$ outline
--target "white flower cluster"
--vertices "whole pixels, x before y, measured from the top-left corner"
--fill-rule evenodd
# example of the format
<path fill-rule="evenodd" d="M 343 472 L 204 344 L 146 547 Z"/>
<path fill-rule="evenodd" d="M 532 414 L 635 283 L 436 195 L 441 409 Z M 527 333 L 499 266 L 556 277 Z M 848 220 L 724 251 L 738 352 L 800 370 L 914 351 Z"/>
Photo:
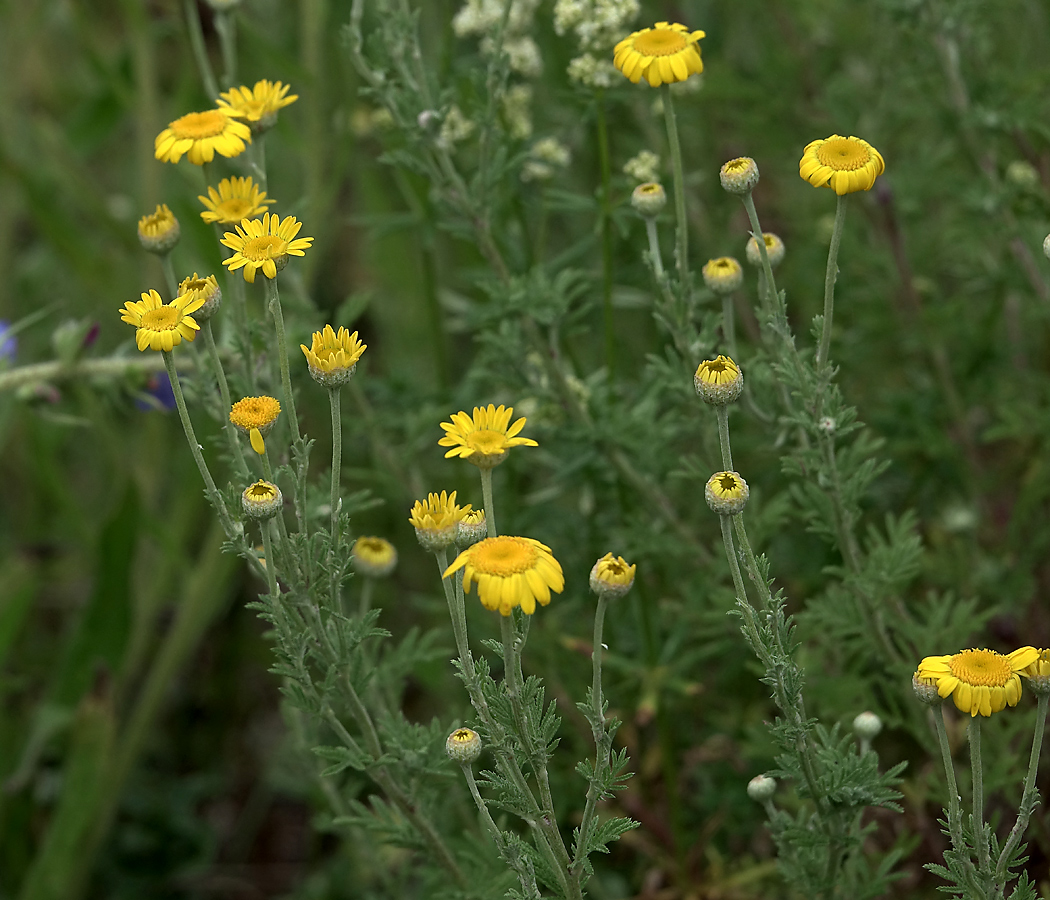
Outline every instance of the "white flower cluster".
<path fill-rule="evenodd" d="M 533 94 L 532 86 L 525 84 L 518 84 L 508 87 L 502 99 L 502 111 L 508 134 L 512 139 L 521 140 L 529 138 L 532 133 L 531 105 Z"/>
<path fill-rule="evenodd" d="M 539 139 L 530 149 L 529 158 L 523 166 L 521 177 L 523 181 L 546 181 L 553 177 L 555 168 L 564 168 L 569 165 L 571 158 L 570 149 L 553 137 Z"/>
<path fill-rule="evenodd" d="M 648 150 L 642 150 L 634 157 L 627 161 L 623 167 L 623 172 L 630 178 L 638 183 L 659 182 L 660 156 Z"/>
<path fill-rule="evenodd" d="M 639 13 L 639 0 L 556 0 L 554 11 L 555 30 L 560 35 L 572 32 L 576 38 L 581 53 L 570 62 L 568 69 L 569 79 L 589 87 L 607 87 L 614 83 L 616 71 L 612 63 L 613 48 L 617 42 L 627 36 L 630 24 Z"/>
<path fill-rule="evenodd" d="M 530 35 L 534 14 L 541 0 L 512 0 L 503 37 L 503 50 L 507 53 L 511 70 L 525 77 L 533 78 L 539 75 L 542 69 L 542 60 L 538 46 Z M 489 55 L 494 51 L 495 45 L 492 36 L 499 28 L 504 12 L 504 0 L 467 0 L 453 18 L 453 29 L 458 37 L 481 36 L 480 48 L 483 54 Z"/>
<path fill-rule="evenodd" d="M 446 114 L 441 126 L 438 140 L 444 147 L 449 148 L 453 145 L 470 137 L 475 129 L 475 124 L 464 115 L 457 105 L 453 104 Z"/>

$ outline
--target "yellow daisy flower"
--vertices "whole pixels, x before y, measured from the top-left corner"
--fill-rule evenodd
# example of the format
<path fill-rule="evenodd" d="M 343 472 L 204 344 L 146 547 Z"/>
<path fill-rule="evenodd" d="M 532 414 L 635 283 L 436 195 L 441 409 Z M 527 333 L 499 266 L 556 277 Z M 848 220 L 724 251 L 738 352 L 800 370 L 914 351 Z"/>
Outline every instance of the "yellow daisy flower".
<path fill-rule="evenodd" d="M 159 204 L 153 213 L 140 218 L 137 227 L 140 244 L 148 251 L 160 255 L 168 253 L 177 243 L 180 237 L 180 227 L 178 221 L 166 204 Z"/>
<path fill-rule="evenodd" d="M 548 605 L 552 591 L 559 594 L 565 588 L 562 568 L 547 546 L 531 538 L 500 536 L 485 539 L 463 551 L 445 571 L 442 577 L 447 577 L 462 567 L 464 592 L 469 593 L 472 582 L 477 584 L 479 598 L 485 608 L 498 611 L 504 616 L 509 616 L 514 608 L 520 606 L 525 614 L 533 615 L 537 604 Z"/>
<path fill-rule="evenodd" d="M 203 322 L 209 319 L 217 312 L 221 302 L 221 291 L 213 274 L 201 278 L 195 271 L 192 276 L 185 278 L 178 286 L 178 296 L 180 297 L 196 293 L 203 298 L 203 303 L 196 313 L 197 322 Z"/>
<path fill-rule="evenodd" d="M 876 179 L 885 169 L 884 159 L 876 149 L 860 138 L 833 135 L 826 139 L 813 141 L 806 146 L 799 167 L 800 176 L 815 187 L 831 187 L 839 196 L 862 190 L 870 190 Z"/>
<path fill-rule="evenodd" d="M 657 22 L 654 27 L 637 31 L 618 43 L 614 49 L 614 65 L 633 83 L 638 83 L 643 76 L 653 88 L 662 84 L 685 81 L 689 76 L 704 71 L 698 41 L 706 36 L 702 30 L 692 31 L 678 23 Z"/>
<path fill-rule="evenodd" d="M 744 385 L 744 378 L 740 367 L 730 358 L 724 355 L 719 355 L 715 359 L 703 361 L 698 367 L 694 375 L 694 386 L 699 396 L 707 403 L 718 406 L 722 406 L 734 401 L 740 396 Z"/>
<path fill-rule="evenodd" d="M 589 578 L 589 585 L 593 593 L 616 597 L 622 596 L 628 592 L 633 584 L 637 565 L 630 565 L 621 557 L 614 557 L 610 551 L 597 561 L 592 568 Z"/>
<path fill-rule="evenodd" d="M 260 191 L 259 187 L 250 176 L 225 178 L 219 182 L 218 189 L 208 186 L 208 196 L 198 195 L 198 199 L 207 209 L 199 215 L 206 223 L 217 223 L 227 225 L 237 225 L 244 219 L 261 215 L 266 211 L 266 207 L 276 202 L 272 199 L 267 199 L 266 192 Z"/>
<path fill-rule="evenodd" d="M 484 408 L 474 407 L 472 418 L 462 411 L 452 415 L 451 423 L 441 422 L 441 428 L 447 433 L 438 441 L 439 445 L 452 448 L 445 453 L 445 458 L 460 456 L 480 468 L 490 468 L 503 461 L 509 448 L 517 446 L 539 446 L 534 440 L 517 436 L 527 421 L 523 416 L 509 426 L 514 407 L 489 405 Z"/>
<path fill-rule="evenodd" d="M 155 138 L 155 158 L 164 162 L 177 163 L 185 154 L 192 164 L 199 165 L 212 161 L 216 152 L 227 158 L 235 157 L 244 151 L 246 144 L 251 142 L 251 132 L 248 126 L 232 117 L 226 110 L 213 109 L 205 111 L 189 113 L 172 122 Z"/>
<path fill-rule="evenodd" d="M 243 433 L 248 435 L 253 450 L 261 456 L 265 451 L 264 437 L 270 433 L 281 411 L 280 401 L 270 396 L 244 397 L 232 405 L 229 417 L 230 421 Z"/>
<path fill-rule="evenodd" d="M 312 347 L 299 344 L 307 360 L 311 376 L 320 384 L 327 387 L 335 387 L 347 383 L 354 373 L 357 364 L 367 346 L 358 339 L 358 331 L 351 333 L 344 327 L 340 327 L 337 334 L 330 325 L 326 325 L 323 330 L 312 334 Z"/>
<path fill-rule="evenodd" d="M 299 99 L 297 95 L 288 95 L 291 86 L 263 79 L 256 82 L 253 88 L 241 86 L 222 93 L 216 102 L 218 107 L 225 110 L 231 115 L 247 120 L 253 131 L 257 132 L 269 129 L 275 123 L 278 111 Z"/>
<path fill-rule="evenodd" d="M 274 517 L 280 510 L 283 504 L 283 497 L 279 487 L 272 483 L 264 480 L 260 480 L 245 489 L 242 493 L 242 508 L 247 516 L 264 520 Z"/>
<path fill-rule="evenodd" d="M 439 494 L 431 492 L 425 501 L 416 501 L 411 511 L 409 521 L 415 529 L 418 541 L 423 548 L 430 551 L 447 549 L 455 542 L 459 523 L 471 510 L 471 504 L 461 507 L 456 502 L 456 491 L 449 494 L 443 491 Z"/>
<path fill-rule="evenodd" d="M 170 304 L 165 304 L 156 290 L 141 293 L 140 301 L 127 301 L 121 313 L 121 320 L 136 327 L 136 345 L 141 352 L 147 349 L 170 351 L 184 340 L 192 342 L 199 327 L 191 314 L 203 305 L 204 299 L 196 295 L 187 295 L 175 298 Z"/>
<path fill-rule="evenodd" d="M 938 694 L 941 698 L 952 697 L 958 710 L 975 717 L 979 714 L 986 717 L 1009 706 L 1014 707 L 1020 698 L 1022 691 L 1019 673 L 1027 675 L 1026 670 L 1040 659 L 1040 652 L 1032 647 L 1024 647 L 1005 655 L 986 649 L 969 649 L 950 655 L 925 657 L 920 663 L 915 678 L 921 680 L 934 680 L 937 686 Z"/>
<path fill-rule="evenodd" d="M 223 262 L 231 272 L 243 268 L 245 281 L 254 283 L 256 272 L 261 269 L 266 277 L 272 279 L 286 266 L 289 256 L 305 256 L 304 250 L 310 247 L 314 238 L 295 238 L 303 225 L 291 215 L 282 220 L 275 213 L 264 213 L 262 219 L 244 219 L 236 229 L 236 233 L 226 232 L 221 243 L 236 252 Z"/>
<path fill-rule="evenodd" d="M 363 575 L 373 578 L 378 578 L 386 576 L 395 568 L 398 558 L 397 549 L 388 541 L 379 537 L 361 536 L 355 542 L 351 549 L 356 571 Z"/>

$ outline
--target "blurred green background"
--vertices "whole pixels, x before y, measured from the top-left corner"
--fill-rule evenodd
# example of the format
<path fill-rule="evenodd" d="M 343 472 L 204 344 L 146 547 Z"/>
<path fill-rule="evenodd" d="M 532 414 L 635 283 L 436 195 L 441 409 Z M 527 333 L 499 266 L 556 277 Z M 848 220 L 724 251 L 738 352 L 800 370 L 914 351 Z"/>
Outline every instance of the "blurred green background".
<path fill-rule="evenodd" d="M 545 65 L 535 85 L 534 136 L 555 135 L 572 150 L 573 164 L 542 189 L 508 174 L 502 237 L 517 272 L 537 271 L 569 247 L 578 287 L 563 335 L 580 377 L 610 413 L 586 434 L 553 413 L 525 349 L 506 346 L 477 279 L 485 264 L 471 241 L 448 229 L 424 178 L 379 160 L 404 138 L 378 122 L 345 51 L 349 2 L 247 0 L 238 11 L 240 81 L 283 80 L 300 96 L 267 139 L 270 193 L 316 243 L 281 279 L 292 342 L 327 323 L 352 325 L 369 345 L 345 415 L 344 488 L 357 496 L 354 531 L 393 539 L 403 562 L 377 598 L 387 629 L 438 628 L 440 648 L 452 646 L 432 563 L 415 546 L 406 511 L 427 490 L 455 489 L 479 506 L 474 472 L 441 460 L 437 422 L 476 403 L 515 403 L 542 447 L 500 469 L 501 526 L 548 540 L 566 569 L 570 589 L 537 618 L 526 662 L 562 703 L 566 747 L 585 755 L 589 732 L 570 705 L 589 675 L 586 570 L 607 549 L 639 563 L 639 585 L 610 621 L 609 693 L 637 774 L 621 805 L 643 825 L 618 844 L 590 887 L 596 897 L 779 897 L 760 808 L 742 794 L 748 778 L 773 765 L 763 722 L 773 714 L 733 620 L 719 536 L 685 456 L 715 469 L 713 421 L 673 432 L 663 413 L 704 418 L 694 397 L 630 393 L 668 344 L 648 309 L 643 227 L 626 203 L 633 185 L 620 168 L 642 148 L 668 156 L 648 91 L 618 83 L 599 99 L 564 77 L 573 41 L 554 32 L 549 1 L 539 5 L 534 31 Z M 783 237 L 789 254 L 778 274 L 801 342 L 820 303 L 833 199 L 796 175 L 803 145 L 832 133 L 864 136 L 886 157 L 887 174 L 852 206 L 844 240 L 833 351 L 844 393 L 881 443 L 870 452 L 893 461 L 867 502 L 870 525 L 914 508 L 925 553 L 900 588 L 906 601 L 942 617 L 946 644 L 921 648 L 923 656 L 974 646 L 1048 645 L 1050 270 L 1039 249 L 1050 226 L 1050 6 L 1037 0 L 938 2 L 931 0 L 749 0 L 644 3 L 637 27 L 661 18 L 705 29 L 703 86 L 679 99 L 696 264 L 727 253 L 741 258 L 748 230 L 741 205 L 718 188 L 717 168 L 729 157 L 753 155 L 763 174 L 755 196 L 765 229 Z M 263 588 L 221 546 L 175 414 L 143 404 L 156 362 L 136 355 L 140 370 L 115 377 L 24 378 L 0 398 L 0 897 L 353 897 L 413 894 L 403 857 L 326 824 L 326 802 L 309 755 L 282 714 L 263 625 L 243 605 Z M 152 139 L 173 118 L 208 105 L 190 55 L 181 5 L 171 2 L 2 2 L 0 6 L 0 320 L 21 325 L 0 369 L 136 353 L 117 309 L 162 280 L 159 263 L 138 248 L 135 221 L 164 201 L 182 222 L 176 271 L 221 274 L 213 230 L 199 220 L 200 169 L 155 162 Z M 847 725 L 865 707 L 881 713 L 889 726 L 875 744 L 887 766 L 906 758 L 905 815 L 886 814 L 873 841 L 907 850 L 897 894 L 934 897 L 936 882 L 921 867 L 941 855 L 939 764 L 906 726 L 909 684 L 857 666 L 848 637 L 827 633 L 804 612 L 837 557 L 803 528 L 770 430 L 757 421 L 734 426 L 734 450 L 763 508 L 752 527 L 800 618 L 814 714 Z M 446 96 L 470 96 L 478 46 L 452 33 L 457 1 L 426 0 L 420 7 L 428 65 Z M 610 133 L 615 372 L 603 373 L 596 103 L 604 103 Z M 991 804 L 1004 822 L 1016 803 L 1032 708 L 1024 703 L 988 727 Z M 466 703 L 441 654 L 410 677 L 402 702 L 412 720 L 451 722 Z M 650 476 L 677 509 L 678 531 L 595 449 L 612 444 L 634 460 L 653 454 Z M 1049 897 L 1050 815 L 1041 807 L 1033 818 L 1030 872 Z M 301 385 L 304 428 L 318 439 L 318 466 L 329 450 L 324 395 Z M 545 209 L 547 257 L 518 254 L 514 228 L 532 229 Z M 206 40 L 219 64 L 211 8 L 200 5 Z M 495 636 L 481 609 L 469 610 L 475 635 Z M 559 788 L 579 800 L 581 783 L 566 766 Z M 197 416 L 205 447 L 216 449 L 217 428 Z M 754 319 L 742 308 L 742 341 L 755 333 Z"/>

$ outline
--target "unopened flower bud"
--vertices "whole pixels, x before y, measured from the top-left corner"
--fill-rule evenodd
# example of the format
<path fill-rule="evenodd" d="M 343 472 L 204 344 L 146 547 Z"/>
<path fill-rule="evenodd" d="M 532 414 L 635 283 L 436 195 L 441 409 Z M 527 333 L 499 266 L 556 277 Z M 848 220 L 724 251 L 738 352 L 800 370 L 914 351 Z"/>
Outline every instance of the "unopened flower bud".
<path fill-rule="evenodd" d="M 741 394 L 744 384 L 744 377 L 741 370 L 732 359 L 724 355 L 719 355 L 713 360 L 705 360 L 698 367 L 694 375 L 694 386 L 699 396 L 707 403 L 717 406 L 723 406 L 736 400 Z"/>
<path fill-rule="evenodd" d="M 611 551 L 598 560 L 592 568 L 589 578 L 590 589 L 597 594 L 604 594 L 610 598 L 620 597 L 627 593 L 633 584 L 636 569 L 636 565 L 630 565 L 621 557 L 613 557 Z"/>
<path fill-rule="evenodd" d="M 1044 239 L 1043 245 L 1043 249 L 1044 255 L 1050 258 L 1050 233 Z"/>
<path fill-rule="evenodd" d="M 459 728 L 452 732 L 446 740 L 446 751 L 451 759 L 462 764 L 468 765 L 476 761 L 482 752 L 482 742 L 477 732 L 469 728 Z"/>
<path fill-rule="evenodd" d="M 373 578 L 381 578 L 391 573 L 396 566 L 398 557 L 396 548 L 388 541 L 379 537 L 361 536 L 355 542 L 351 550 L 351 554 L 355 565 L 355 570 L 362 575 Z"/>
<path fill-rule="evenodd" d="M 777 784 L 775 779 L 763 774 L 755 777 L 750 780 L 747 787 L 748 796 L 753 800 L 761 803 L 771 799 L 776 791 Z"/>
<path fill-rule="evenodd" d="M 918 700 L 924 704 L 932 706 L 941 703 L 943 699 L 939 695 L 936 679 L 929 677 L 923 677 L 917 672 L 913 674 L 912 685 L 913 691 Z"/>
<path fill-rule="evenodd" d="M 204 304 L 193 313 L 194 319 L 199 323 L 209 320 L 220 308 L 222 297 L 221 290 L 214 275 L 199 277 L 195 271 L 192 276 L 186 278 L 178 286 L 178 296 L 182 297 L 192 292 L 196 293 L 204 299 Z"/>
<path fill-rule="evenodd" d="M 745 481 L 737 472 L 729 471 L 721 471 L 711 476 L 705 487 L 705 498 L 710 508 L 715 512 L 721 515 L 735 515 L 740 513 L 746 505 L 749 495 L 749 488 Z"/>
<path fill-rule="evenodd" d="M 138 221 L 138 237 L 143 248 L 152 253 L 159 255 L 167 254 L 178 243 L 180 236 L 180 227 L 177 220 L 166 204 L 160 204 L 153 213 L 145 216 Z"/>
<path fill-rule="evenodd" d="M 731 257 L 720 257 L 708 261 L 701 270 L 702 276 L 707 287 L 715 293 L 721 295 L 730 294 L 741 286 L 743 278 L 743 271 L 739 262 Z"/>
<path fill-rule="evenodd" d="M 759 172 L 756 162 L 747 156 L 727 161 L 720 169 L 720 179 L 722 187 L 728 192 L 738 194 L 749 194 L 759 181 Z"/>
<path fill-rule="evenodd" d="M 1042 649 L 1039 653 L 1039 657 L 1032 663 L 1023 669 L 1020 674 L 1027 676 L 1029 688 L 1038 696 L 1050 694 L 1050 650 Z"/>
<path fill-rule="evenodd" d="M 878 715 L 869 711 L 865 711 L 857 715 L 853 722 L 853 731 L 861 738 L 869 741 L 874 739 L 882 730 L 882 722 Z"/>
<path fill-rule="evenodd" d="M 784 258 L 786 250 L 782 238 L 772 233 L 762 233 L 771 269 L 777 267 Z M 748 262 L 753 266 L 758 267 L 762 266 L 761 251 L 756 239 L 753 235 L 748 241 L 745 250 Z"/>
<path fill-rule="evenodd" d="M 654 182 L 639 184 L 632 193 L 631 204 L 635 211 L 645 218 L 655 218 L 666 206 L 667 198 L 665 190 L 661 184 Z"/>
<path fill-rule="evenodd" d="M 280 490 L 275 484 L 261 480 L 246 488 L 242 494 L 242 507 L 246 515 L 252 518 L 263 520 L 274 517 L 280 510 L 283 504 L 283 498 Z"/>
<path fill-rule="evenodd" d="M 465 548 L 487 538 L 487 519 L 484 509 L 475 509 L 467 513 L 457 526 L 456 543 L 460 548 Z"/>

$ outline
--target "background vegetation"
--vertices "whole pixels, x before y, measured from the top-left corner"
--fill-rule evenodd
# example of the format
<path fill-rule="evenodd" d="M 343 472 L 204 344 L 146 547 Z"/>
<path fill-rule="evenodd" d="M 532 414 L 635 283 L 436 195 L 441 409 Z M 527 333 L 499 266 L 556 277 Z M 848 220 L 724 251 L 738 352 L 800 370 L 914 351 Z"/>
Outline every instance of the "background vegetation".
<path fill-rule="evenodd" d="M 769 696 L 739 632 L 717 521 L 702 502 L 703 479 L 720 467 L 714 418 L 691 393 L 691 369 L 717 349 L 718 300 L 701 290 L 695 341 L 680 349 L 654 312 L 643 225 L 626 203 L 633 185 L 621 166 L 645 148 L 669 161 L 652 91 L 620 81 L 601 93 L 568 82 L 573 37 L 554 33 L 550 2 L 541 3 L 532 28 L 544 65 L 534 84 L 531 139 L 501 133 L 498 157 L 480 194 L 512 279 L 500 284 L 464 218 L 412 163 L 421 134 L 387 124 L 350 63 L 347 2 L 248 0 L 238 14 L 241 80 L 282 79 L 300 95 L 268 138 L 269 191 L 316 242 L 281 282 L 293 342 L 327 322 L 355 327 L 370 346 L 345 405 L 344 474 L 355 533 L 388 536 L 402 553 L 398 571 L 376 591 L 382 625 L 400 638 L 418 627 L 433 641 L 400 694 L 405 715 L 444 734 L 468 709 L 448 662 L 453 642 L 432 560 L 415 546 L 407 509 L 428 490 L 450 489 L 480 506 L 474 469 L 441 459 L 438 423 L 456 410 L 490 402 L 514 404 L 541 447 L 516 454 L 496 472 L 502 529 L 548 542 L 566 570 L 568 590 L 535 618 L 525 664 L 560 702 L 562 747 L 572 761 L 588 755 L 589 727 L 573 706 L 590 678 L 588 568 L 608 549 L 639 565 L 635 588 L 606 618 L 606 688 L 636 775 L 614 805 L 642 823 L 599 861 L 594 897 L 754 897 L 785 894 L 761 808 L 745 796 L 747 780 L 774 767 Z M 221 545 L 175 414 L 145 402 L 155 383 L 143 368 L 113 377 L 74 377 L 76 361 L 136 352 L 116 310 L 162 280 L 159 264 L 137 246 L 135 220 L 165 201 L 183 224 L 177 271 L 219 272 L 220 255 L 195 198 L 205 186 L 197 167 L 156 163 L 152 139 L 174 117 L 210 105 L 193 64 L 178 3 L 0 2 L 0 318 L 19 325 L 16 349 L 4 344 L 4 368 L 58 359 L 66 369 L 4 383 L 0 417 L 0 897 L 355 897 L 413 895 L 422 890 L 409 854 L 332 821 L 319 770 L 281 704 L 264 627 L 245 606 L 263 587 Z M 901 850 L 896 896 L 932 896 L 938 882 L 921 867 L 942 855 L 943 774 L 907 681 L 920 655 L 1048 643 L 1050 276 L 1039 246 L 1050 227 L 1050 9 L 1036 0 L 942 3 L 929 0 L 644 3 L 635 28 L 663 18 L 706 30 L 702 86 L 679 97 L 696 269 L 707 257 L 742 255 L 748 228 L 740 203 L 719 189 L 717 168 L 731 156 L 753 155 L 763 172 L 755 197 L 763 221 L 789 248 L 778 276 L 800 344 L 820 306 L 833 198 L 797 177 L 803 145 L 832 133 L 861 135 L 883 153 L 888 169 L 871 192 L 854 198 L 842 247 L 833 356 L 842 392 L 869 427 L 853 453 L 892 461 L 863 498 L 858 532 L 866 546 L 888 534 L 887 596 L 914 617 L 896 624 L 902 659 L 885 654 L 860 624 L 839 613 L 841 555 L 814 531 L 804 481 L 780 465 L 789 430 L 742 409 L 733 416 L 736 465 L 752 485 L 751 530 L 798 617 L 809 710 L 829 726 L 873 709 L 887 725 L 875 744 L 884 768 L 905 760 L 903 814 L 878 812 L 871 853 Z M 440 103 L 480 116 L 487 86 L 477 41 L 453 33 L 458 1 L 426 0 L 419 27 Z M 986 788 L 993 813 L 1016 808 L 1033 704 L 1028 697 L 985 729 Z M 753 315 L 754 277 L 738 303 L 743 365 L 756 358 L 752 397 L 761 409 L 778 406 Z M 571 148 L 573 162 L 545 183 L 520 179 L 532 140 L 549 135 Z M 1031 875 L 1049 896 L 1050 812 L 1040 806 L 1031 827 Z M 323 392 L 303 383 L 300 415 L 325 459 L 328 415 Z M 589 415 L 578 419 L 544 367 L 552 351 L 564 358 Z M 582 803 L 583 784 L 568 764 L 552 774 L 570 826 Z M 472 819 L 466 789 L 448 768 L 448 828 L 455 834 Z M 608 124 L 611 182 L 602 193 L 598 109 Z M 474 640 L 499 634 L 491 615 L 468 604 Z M 602 334 L 605 285 L 612 300 L 615 341 L 611 355 Z M 365 34 L 391 22 L 366 4 Z M 339 791 L 367 798 L 368 783 L 343 780 Z M 209 7 L 201 7 L 210 48 L 218 55 Z M 954 744 L 965 744 L 961 720 L 949 713 Z M 217 432 L 195 417 L 213 454 Z"/>

